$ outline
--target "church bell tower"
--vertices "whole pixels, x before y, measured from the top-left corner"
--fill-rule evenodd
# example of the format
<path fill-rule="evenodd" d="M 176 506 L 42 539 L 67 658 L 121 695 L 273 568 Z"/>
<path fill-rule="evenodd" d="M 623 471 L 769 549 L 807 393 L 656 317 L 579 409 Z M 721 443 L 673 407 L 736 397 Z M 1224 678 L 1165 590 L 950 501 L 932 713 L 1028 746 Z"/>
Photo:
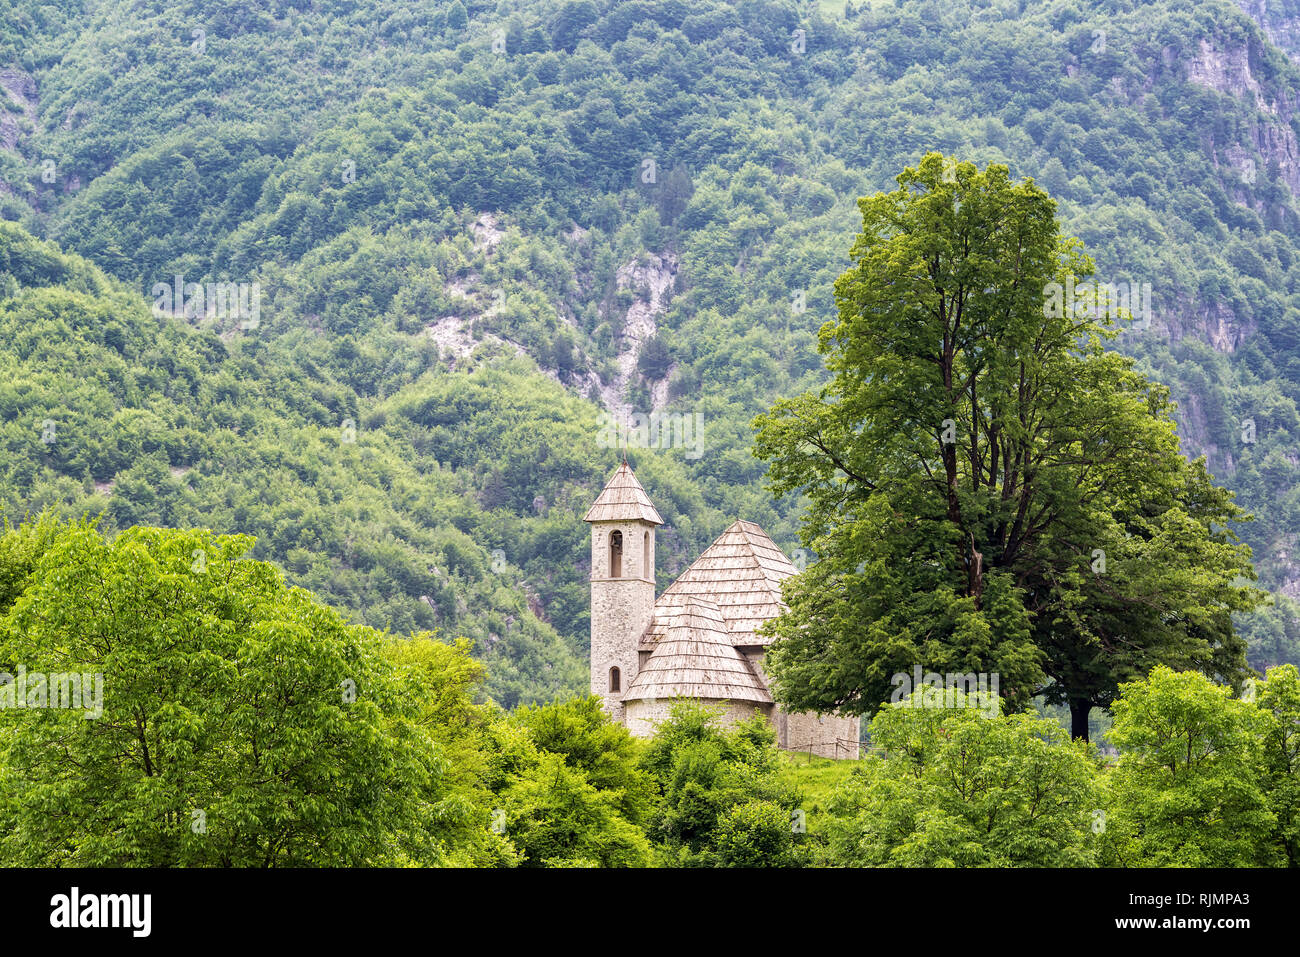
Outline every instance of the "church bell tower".
<path fill-rule="evenodd" d="M 603 699 L 606 711 L 619 722 L 624 721 L 623 695 L 638 669 L 638 640 L 651 621 L 655 599 L 655 531 L 663 522 L 626 461 L 622 462 L 583 518 L 591 526 L 591 692 Z"/>

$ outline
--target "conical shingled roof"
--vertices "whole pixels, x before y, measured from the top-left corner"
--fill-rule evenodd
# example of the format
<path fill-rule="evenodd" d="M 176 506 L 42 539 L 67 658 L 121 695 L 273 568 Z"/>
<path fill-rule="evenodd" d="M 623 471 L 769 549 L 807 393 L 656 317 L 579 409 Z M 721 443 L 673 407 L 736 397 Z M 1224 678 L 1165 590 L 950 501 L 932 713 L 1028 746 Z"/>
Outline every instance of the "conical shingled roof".
<path fill-rule="evenodd" d="M 766 645 L 771 640 L 754 634 L 758 627 L 787 609 L 781 599 L 780 583 L 798 571 L 781 550 L 757 524 L 738 519 L 658 598 L 651 623 L 641 639 L 640 649 L 650 650 L 663 640 L 672 621 L 691 598 L 702 598 L 718 606 L 733 646 Z"/>
<path fill-rule="evenodd" d="M 754 702 L 771 704 L 773 700 L 762 680 L 757 676 L 743 655 L 733 646 L 719 607 L 707 599 L 690 598 L 668 627 L 665 635 L 629 684 L 624 700 L 671 698 L 689 698 Z"/>
<path fill-rule="evenodd" d="M 609 480 L 584 517 L 585 522 L 593 522 L 639 520 L 656 525 L 665 524 L 625 460 Z"/>

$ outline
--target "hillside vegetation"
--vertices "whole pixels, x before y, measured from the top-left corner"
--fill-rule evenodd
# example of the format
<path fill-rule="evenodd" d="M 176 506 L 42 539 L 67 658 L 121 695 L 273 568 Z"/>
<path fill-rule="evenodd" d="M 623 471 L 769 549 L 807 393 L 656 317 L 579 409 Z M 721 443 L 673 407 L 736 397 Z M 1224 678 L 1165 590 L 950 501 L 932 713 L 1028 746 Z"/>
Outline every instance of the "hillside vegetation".
<path fill-rule="evenodd" d="M 588 539 L 580 517 L 617 460 L 600 430 L 600 412 L 702 416 L 703 446 L 630 450 L 634 466 L 664 518 L 658 573 L 662 588 L 736 516 L 759 522 L 799 563 L 798 502 L 773 503 L 751 452 L 753 415 L 825 381 L 814 333 L 834 315 L 833 289 L 858 224 L 856 203 L 931 149 L 1032 177 L 1058 199 L 1063 231 L 1084 239 L 1104 281 L 1151 284 L 1152 319 L 1117 344 L 1173 391 L 1182 441 L 1258 520 L 1239 529 L 1279 604 L 1240 621 L 1256 669 L 1300 659 L 1295 528 L 1300 527 L 1300 248 L 1296 244 L 1300 72 L 1249 17 L 1227 1 L 795 4 L 792 0 L 400 4 L 388 1 L 235 3 L 16 0 L 0 31 L 0 210 L 10 223 L 0 227 L 0 503 L 10 521 L 46 506 L 99 516 L 106 532 L 143 523 L 255 535 L 255 555 L 366 625 L 467 636 L 489 668 L 484 692 L 509 708 L 586 687 Z M 259 284 L 259 318 L 155 315 L 155 285 L 183 281 Z"/>

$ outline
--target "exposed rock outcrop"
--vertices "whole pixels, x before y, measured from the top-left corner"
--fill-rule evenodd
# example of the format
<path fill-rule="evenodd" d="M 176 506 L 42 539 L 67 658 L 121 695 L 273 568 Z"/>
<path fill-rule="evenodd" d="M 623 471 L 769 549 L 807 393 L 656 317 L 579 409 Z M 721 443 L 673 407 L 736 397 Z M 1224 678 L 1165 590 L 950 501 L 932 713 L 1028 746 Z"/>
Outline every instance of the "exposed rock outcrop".
<path fill-rule="evenodd" d="M 1249 125 L 1249 137 L 1266 165 L 1276 165 L 1279 175 L 1294 196 L 1300 196 L 1300 143 L 1291 125 L 1293 117 L 1300 113 L 1300 95 L 1271 88 L 1259 81 L 1258 59 L 1262 52 L 1256 43 L 1203 38 L 1199 42 L 1196 55 L 1185 62 L 1188 81 L 1254 104 L 1263 116 L 1262 120 Z M 1244 181 L 1252 182 L 1259 172 L 1252 157 L 1243 153 L 1239 143 L 1212 143 L 1211 148 L 1217 163 L 1233 167 Z"/>
<path fill-rule="evenodd" d="M 1237 6 L 1258 23 L 1270 41 L 1294 60 L 1300 63 L 1300 3 L 1295 0 L 1236 0 Z"/>
<path fill-rule="evenodd" d="M 10 102 L 18 108 L 23 116 L 34 122 L 36 113 L 36 87 L 34 79 L 28 74 L 14 67 L 0 68 L 0 87 Z M 0 149 L 14 150 L 22 134 L 18 117 L 8 109 L 0 107 Z"/>

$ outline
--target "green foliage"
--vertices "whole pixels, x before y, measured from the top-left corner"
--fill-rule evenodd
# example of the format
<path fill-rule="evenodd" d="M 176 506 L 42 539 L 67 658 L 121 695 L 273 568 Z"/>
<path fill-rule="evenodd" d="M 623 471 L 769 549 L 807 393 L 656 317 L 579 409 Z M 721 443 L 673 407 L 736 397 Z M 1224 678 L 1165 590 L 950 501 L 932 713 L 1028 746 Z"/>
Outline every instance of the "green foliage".
<path fill-rule="evenodd" d="M 61 524 L 52 513 L 43 513 L 34 520 L 15 528 L 6 523 L 3 533 L 0 537 L 0 613 L 7 612 L 26 589 L 38 571 L 42 559 L 63 531 Z"/>
<path fill-rule="evenodd" d="M 889 707 L 870 726 L 872 750 L 860 763 L 806 765 L 777 754 L 774 731 L 760 714 L 723 728 L 718 709 L 681 701 L 650 742 L 637 742 L 589 696 L 519 709 L 512 715 L 476 701 L 486 674 L 465 639 L 444 643 L 426 632 L 399 638 L 350 622 L 248 555 L 250 538 L 136 526 L 108 539 L 89 522 L 62 523 L 48 514 L 0 534 L 0 669 L 22 678 L 0 685 L 0 859 L 10 866 L 500 866 L 504 867 L 1061 866 L 1112 864 L 1219 866 L 1294 864 L 1299 786 L 1300 675 L 1293 665 L 1275 668 L 1240 701 L 1199 674 L 1157 668 L 1148 679 L 1123 685 L 1110 738 L 1122 749 L 1117 765 L 1105 769 L 1052 719 L 963 708 Z M 77 673 L 83 698 L 69 697 L 68 673 Z"/>
<path fill-rule="evenodd" d="M 1122 754 L 1107 783 L 1105 831 L 1098 858 L 1102 866 L 1256 866 L 1276 864 L 1280 843 L 1273 838 L 1278 821 L 1268 807 L 1259 741 L 1272 723 L 1256 704 L 1230 698 L 1230 691 L 1193 672 L 1177 673 L 1163 666 L 1155 668 L 1148 679 L 1125 685 L 1114 708 L 1115 718 L 1110 735 Z M 1276 686 L 1270 700 L 1282 704 L 1288 693 Z M 1282 752 L 1275 746 L 1268 757 L 1273 765 Z"/>
<path fill-rule="evenodd" d="M 768 656 L 779 698 L 795 708 L 874 712 L 886 696 L 891 675 L 919 664 L 928 669 L 1000 673 L 1003 694 L 1019 709 L 1040 692 L 1081 712 L 1111 702 L 1119 682 L 1162 661 L 1240 678 L 1245 672 L 1244 643 L 1232 632 L 1231 611 L 1248 611 L 1265 596 L 1238 583 L 1253 574 L 1248 552 L 1226 528 L 1244 516 L 1198 462 L 1180 456 L 1166 390 L 1135 372 L 1132 361 L 1102 347 L 1115 334 L 1111 318 L 1052 305 L 1049 289 L 1062 290 L 1093 270 L 1076 241 L 1060 236 L 1053 201 L 1031 181 L 1013 184 L 1004 166 L 977 167 L 932 153 L 898 176 L 898 189 L 860 200 L 864 227 L 850 254 L 854 264 L 835 285 L 841 318 L 822 327 L 819 344 L 833 381 L 800 397 L 780 401 L 758 420 L 757 454 L 769 461 L 776 493 L 804 492 L 809 502 L 803 541 L 819 559 L 783 586 L 791 612 L 767 626 L 777 638 Z"/>
<path fill-rule="evenodd" d="M 0 665 L 23 682 L 0 686 L 0 736 L 0 857 L 8 865 L 45 866 L 643 866 L 653 858 L 644 827 L 655 807 L 654 786 L 626 729 L 610 722 L 594 697 L 521 710 L 513 718 L 473 700 L 486 676 L 463 639 L 447 645 L 423 633 L 400 639 L 348 621 L 301 589 L 287 587 L 273 566 L 248 559 L 250 537 L 135 527 L 108 541 L 89 523 L 61 524 L 45 516 L 0 536 L 0 580 L 13 595 L 0 618 Z M 54 706 L 65 673 L 76 673 L 86 696 Z"/>
<path fill-rule="evenodd" d="M 506 706 L 542 699 L 585 682 L 577 648 L 536 615 L 517 584 L 525 577 L 513 563 L 495 562 L 490 549 L 521 537 L 531 550 L 510 548 L 512 560 L 537 564 L 547 545 L 545 530 L 564 524 L 556 517 L 485 513 L 470 478 L 413 468 L 410 422 L 397 417 L 389 430 L 367 427 L 341 389 L 307 357 L 290 365 L 247 343 L 228 349 L 216 335 L 150 316 L 142 304 L 76 257 L 63 257 L 9 224 L 0 224 L 11 272 L 23 281 L 13 297 L 0 300 L 0 332 L 10 347 L 0 352 L 0 406 L 5 416 L 0 428 L 0 504 L 11 521 L 47 505 L 69 515 L 96 514 L 107 531 L 143 523 L 235 529 L 258 536 L 254 557 L 274 560 L 290 578 L 377 627 L 454 630 L 474 640 L 478 656 L 495 664 L 489 692 Z M 577 569 L 551 579 L 556 597 L 576 616 Z M 543 406 L 556 394 L 532 386 L 527 400 Z M 576 431 L 572 408 L 550 417 Z M 576 500 L 567 514 L 571 536 L 579 531 Z"/>
<path fill-rule="evenodd" d="M 661 853 L 664 863 L 676 866 L 760 866 L 775 867 L 794 866 L 803 859 L 795 825 L 798 820 L 799 794 L 779 776 L 774 732 L 759 713 L 725 730 L 719 726 L 719 710 L 694 702 L 684 701 L 673 704 L 669 720 L 659 727 L 646 752 L 644 763 L 655 779 L 662 795 L 662 806 L 650 832 L 663 842 Z"/>
<path fill-rule="evenodd" d="M 573 866 L 640 867 L 651 863 L 651 847 L 643 826 L 654 808 L 654 795 L 650 778 L 638 765 L 638 748 L 625 728 L 610 721 L 596 697 L 584 697 L 537 707 L 524 707 L 498 729 L 487 778 L 499 798 L 498 828 L 520 852 L 522 866 L 558 867 Z"/>
<path fill-rule="evenodd" d="M 790 810 L 776 802 L 764 800 L 750 800 L 730 805 L 719 815 L 711 839 L 713 860 L 721 867 L 760 867 L 789 866 L 798 859 L 792 852 L 791 819 Z"/>
<path fill-rule="evenodd" d="M 25 708 L 0 711 L 0 764 L 5 862 L 30 866 L 319 866 L 441 862 L 450 830 L 423 812 L 425 803 L 448 800 L 447 763 L 428 731 L 415 720 L 417 700 L 386 664 L 381 634 L 349 623 L 301 590 L 286 587 L 273 567 L 242 558 L 253 543 L 249 538 L 136 527 L 109 543 L 88 524 L 67 525 L 50 537 L 26 587 L 0 620 L 0 660 L 33 676 L 81 673 L 83 695 L 94 677 L 98 713 L 64 707 L 41 707 L 39 683 L 28 684 Z M 6 540 L 44 532 L 39 526 L 6 533 Z"/>
<path fill-rule="evenodd" d="M 31 74 L 31 103 L 0 94 L 13 149 L 0 149 L 0 218 L 0 273 L 0 510 L 10 523 L 40 513 L 95 517 L 108 538 L 136 523 L 255 535 L 251 554 L 358 621 L 402 633 L 463 635 L 488 669 L 481 682 L 439 642 L 379 643 L 407 679 L 447 688 L 411 716 L 448 756 L 448 794 L 428 801 L 461 861 L 567 864 L 641 857 L 636 839 L 547 838 L 541 811 L 528 853 L 488 827 L 510 775 L 535 776 L 545 753 L 482 701 L 531 705 L 585 688 L 587 539 L 579 519 L 614 462 L 595 442 L 596 394 L 632 365 L 619 399 L 643 405 L 666 384 L 670 412 L 702 412 L 707 424 L 706 455 L 647 449 L 633 462 L 670 525 L 660 534 L 661 587 L 736 515 L 758 521 L 789 551 L 802 502 L 770 502 L 749 449 L 753 415 L 826 382 L 813 335 L 835 313 L 834 283 L 861 216 L 854 204 L 933 149 L 1037 179 L 1055 194 L 1063 232 L 1086 241 L 1102 278 L 1154 284 L 1154 322 L 1110 343 L 1139 361 L 1134 371 L 1169 386 L 1183 451 L 1205 457 L 1208 473 L 1186 472 L 1128 539 L 1099 544 L 1124 571 L 1121 600 L 1106 605 L 1080 568 L 1062 580 L 1083 602 L 1058 609 L 1073 673 L 1045 686 L 1048 695 L 1082 684 L 1101 703 L 1159 658 L 1236 679 L 1241 650 L 1227 630 L 1221 578 L 1195 570 L 1231 561 L 1230 542 L 1202 535 L 1204 518 L 1225 507 L 1208 474 L 1259 520 L 1237 528 L 1270 589 L 1295 578 L 1290 536 L 1300 519 L 1293 450 L 1300 439 L 1300 271 L 1295 207 L 1274 147 L 1292 133 L 1267 104 L 1294 100 L 1300 75 L 1231 2 L 1117 3 L 1098 16 L 1071 0 L 1016 5 L 938 2 L 837 4 L 544 0 L 526 5 L 399 5 L 386 0 L 281 4 L 107 2 L 91 16 L 73 0 L 14 0 L 0 25 L 0 62 Z M 987 575 L 982 610 L 940 594 L 924 608 L 947 634 L 906 651 L 935 662 L 958 640 L 1018 676 L 1046 668 L 1022 618 L 1024 581 Z M 180 272 L 187 280 L 261 282 L 264 317 L 256 333 L 228 321 L 156 319 L 147 310 L 150 288 Z M 1283 597 L 1261 611 L 1233 613 L 1250 665 L 1261 671 L 1300 657 L 1300 613 Z M 0 538 L 0 612 L 21 599 L 57 535 L 52 516 Z M 648 294 L 618 276 L 644 253 L 676 257 L 647 357 L 625 333 L 628 308 Z M 702 824 L 727 820 L 728 855 L 759 844 L 777 798 L 757 797 L 753 808 L 701 799 Z M 1204 44 L 1248 61 L 1261 95 L 1210 88 L 1189 68 Z M 631 812 L 619 790 L 586 792 L 590 769 L 556 761 L 545 759 L 581 797 L 585 822 Z M 1112 643 L 1141 592 L 1158 596 L 1143 620 L 1159 654 L 1080 654 Z M 1280 823 L 1287 812 L 1285 737 L 1258 785 Z M 884 610 L 906 593 L 891 566 L 870 568 Z M 888 646 L 888 623 L 854 640 Z M 490 46 L 497 23 L 506 26 L 506 56 Z M 657 182 L 641 182 L 646 158 L 656 160 Z M 809 41 L 800 55 L 789 44 L 796 27 Z"/>
<path fill-rule="evenodd" d="M 1263 775 L 1262 785 L 1269 809 L 1276 821 L 1276 836 L 1278 855 L 1290 867 L 1300 866 L 1300 673 L 1293 664 L 1269 669 L 1266 680 L 1257 692 L 1259 705 L 1264 714 L 1264 730 L 1261 744 Z"/>
<path fill-rule="evenodd" d="M 638 358 L 638 368 L 642 375 L 651 380 L 657 380 L 662 379 L 668 370 L 671 360 L 667 347 L 661 339 L 656 336 L 645 341 Z"/>
<path fill-rule="evenodd" d="M 471 644 L 463 638 L 447 644 L 425 633 L 403 638 L 386 636 L 384 654 L 418 708 L 413 720 L 436 744 L 444 761 L 444 792 L 423 802 L 420 819 L 404 832 L 402 839 L 418 846 L 428 843 L 431 835 L 443 835 L 442 863 L 454 867 L 516 866 L 521 855 L 504 834 L 490 827 L 491 813 L 498 803 L 486 780 L 490 760 L 488 751 L 501 716 L 492 706 L 473 703 L 485 679 L 485 667 L 470 656 Z"/>
<path fill-rule="evenodd" d="M 826 858 L 840 865 L 880 867 L 1054 867 L 1089 866 L 1093 861 L 1092 825 L 1097 804 L 1094 763 L 1083 742 L 1072 741 L 1058 723 L 1025 714 L 989 716 L 980 709 L 966 707 L 959 691 L 955 709 L 924 708 L 915 696 L 880 711 L 870 725 L 871 750 L 831 801 Z"/>
<path fill-rule="evenodd" d="M 591 783 L 602 791 L 614 792 L 620 797 L 619 812 L 633 824 L 645 824 L 655 806 L 652 780 L 639 766 L 639 751 L 635 741 L 624 726 L 612 722 L 604 711 L 599 697 L 589 696 L 551 705 L 519 708 L 513 719 L 527 730 L 539 750 L 562 756 L 568 766 L 583 771 Z"/>
<path fill-rule="evenodd" d="M 651 848 L 644 832 L 620 813 L 620 795 L 595 788 L 580 771 L 567 765 L 564 756 L 541 752 L 529 766 L 512 776 L 503 798 L 505 833 L 522 854 L 521 866 L 562 867 L 574 866 L 633 867 L 647 866 L 651 860 Z"/>
<path fill-rule="evenodd" d="M 490 13 L 476 3 L 413 8 L 383 0 L 270 5 L 251 12 L 223 4 L 111 3 L 91 18 L 75 3 L 15 0 L 0 27 L 0 60 L 32 75 L 32 110 L 0 96 L 19 133 L 13 150 L 0 150 L 2 214 L 85 255 L 140 295 L 173 277 L 262 283 L 264 314 L 256 334 L 210 321 L 195 358 L 164 328 L 139 328 L 119 306 L 71 318 L 59 287 L 103 297 L 104 279 L 51 248 L 0 236 L 0 294 L 49 343 L 23 360 L 43 366 L 62 352 L 79 381 L 32 381 L 33 368 L 3 370 L 20 395 L 5 399 L 6 457 L 3 510 L 14 521 L 50 502 L 102 516 L 106 530 L 146 522 L 256 534 L 260 558 L 275 560 L 291 579 L 372 625 L 466 633 L 490 669 L 490 694 L 508 705 L 579 691 L 586 634 L 582 535 L 554 536 L 565 515 L 538 522 L 530 504 L 591 497 L 611 466 L 586 425 L 572 471 L 481 436 L 526 421 L 553 450 L 572 438 L 539 407 L 487 408 L 471 431 L 455 418 L 440 425 L 436 446 L 470 460 L 449 470 L 404 420 L 381 425 L 389 400 L 522 351 L 527 357 L 502 383 L 548 403 L 546 372 L 585 398 L 639 352 L 622 334 L 628 305 L 645 291 L 620 286 L 617 271 L 647 252 L 677 257 L 663 312 L 649 356 L 619 397 L 644 405 L 654 376 L 667 372 L 670 410 L 706 415 L 706 455 L 650 450 L 675 498 L 664 572 L 677 571 L 737 514 L 759 522 L 785 547 L 796 541 L 797 502 L 770 503 L 748 449 L 753 415 L 824 380 L 812 334 L 834 313 L 833 285 L 859 218 L 854 204 L 932 148 L 1039 178 L 1059 197 L 1064 230 L 1087 241 L 1103 278 L 1153 282 L 1156 319 L 1148 333 L 1129 329 L 1116 344 L 1173 389 L 1181 437 L 1261 520 L 1242 530 L 1269 588 L 1293 578 L 1286 539 L 1300 500 L 1286 451 L 1299 441 L 1295 216 L 1281 172 L 1259 148 L 1289 134 L 1254 98 L 1205 88 L 1187 74 L 1202 45 L 1243 51 L 1268 103 L 1300 90 L 1296 72 L 1232 4 L 1124 3 L 1106 12 L 1106 50 L 1092 51 L 1096 19 L 1070 0 L 1007 6 L 982 3 L 832 4 L 546 0 Z M 1242 624 L 1255 668 L 1295 659 L 1294 613 Z M 509 572 L 438 579 L 452 526 L 485 554 L 502 547 Z M 336 436 L 350 417 L 373 460 L 331 459 L 311 438 Z M 527 473 L 525 510 L 475 500 L 502 489 L 506 471 Z M 44 449 L 33 438 L 46 418 L 71 442 Z M 490 245 L 475 227 L 488 214 L 502 235 Z M 1242 443 L 1243 419 L 1257 422 L 1257 442 Z M 505 56 L 490 43 L 498 22 L 506 30 Z M 594 421 L 596 406 L 580 400 L 578 422 Z M 655 182 L 641 182 L 645 159 L 656 160 Z M 809 41 L 798 55 L 789 42 L 798 27 Z M 90 328 L 107 354 L 78 342 Z M 40 177 L 45 158 L 55 159 L 54 183 Z"/>

